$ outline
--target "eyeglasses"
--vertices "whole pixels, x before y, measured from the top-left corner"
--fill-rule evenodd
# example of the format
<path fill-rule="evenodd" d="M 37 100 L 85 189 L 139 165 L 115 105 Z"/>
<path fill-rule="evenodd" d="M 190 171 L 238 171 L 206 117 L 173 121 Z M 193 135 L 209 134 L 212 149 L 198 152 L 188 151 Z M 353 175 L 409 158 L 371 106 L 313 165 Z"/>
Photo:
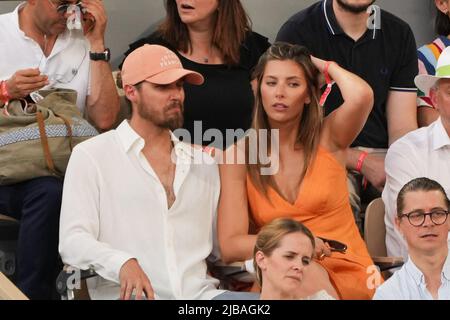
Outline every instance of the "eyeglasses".
<path fill-rule="evenodd" d="M 82 58 L 80 63 L 77 65 L 74 64 L 75 67 L 71 68 L 70 71 L 66 72 L 66 74 L 56 74 L 50 75 L 48 79 L 50 83 L 50 86 L 52 86 L 56 83 L 63 84 L 67 84 L 71 82 L 76 77 L 78 73 L 80 68 L 85 60 L 87 55 L 87 50 L 85 46 L 83 46 L 84 51 L 83 58 Z"/>
<path fill-rule="evenodd" d="M 80 11 L 84 13 L 84 9 L 81 4 L 81 1 L 78 1 L 78 2 L 74 4 L 69 3 L 59 4 L 62 2 L 57 0 L 56 1 L 52 0 L 49 0 L 53 7 L 55 7 L 56 11 L 61 14 L 65 13 L 69 7 L 69 6 L 73 5 L 77 6 L 80 10 Z"/>
<path fill-rule="evenodd" d="M 402 214 L 399 218 L 407 217 L 410 224 L 414 226 L 419 227 L 423 225 L 427 216 L 430 216 L 431 221 L 436 225 L 440 225 L 444 224 L 447 220 L 447 219 L 449 212 L 445 210 L 441 209 L 438 209 L 427 213 L 421 210 L 414 211 L 406 214 Z"/>
<path fill-rule="evenodd" d="M 48 75 L 49 86 L 52 87 L 57 83 L 62 84 L 67 84 L 71 82 L 77 75 L 86 58 L 88 49 L 83 43 L 82 49 L 83 53 L 80 52 L 79 58 L 77 58 L 78 62 L 73 60 L 64 62 L 65 63 L 70 63 L 73 67 L 68 71 L 64 74 L 52 74 Z M 41 66 L 43 59 L 44 61 L 45 53 L 44 55 L 45 49 L 40 60 L 38 67 L 42 73 L 46 73 L 41 70 Z"/>

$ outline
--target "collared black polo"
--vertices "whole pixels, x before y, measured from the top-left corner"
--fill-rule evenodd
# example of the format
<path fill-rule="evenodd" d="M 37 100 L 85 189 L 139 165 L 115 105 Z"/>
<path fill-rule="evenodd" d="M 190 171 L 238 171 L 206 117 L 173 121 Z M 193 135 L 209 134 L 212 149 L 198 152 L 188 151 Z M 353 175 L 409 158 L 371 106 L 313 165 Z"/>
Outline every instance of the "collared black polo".
<path fill-rule="evenodd" d="M 418 73 L 418 67 L 415 38 L 408 24 L 395 16 L 383 10 L 379 11 L 381 25 L 377 28 L 368 29 L 364 35 L 356 42 L 343 32 L 336 19 L 332 5 L 332 0 L 323 0 L 292 16 L 282 27 L 277 36 L 277 41 L 283 41 L 306 46 L 312 54 L 322 59 L 335 61 L 341 66 L 365 79 L 371 86 L 374 92 L 374 107 L 363 130 L 351 146 L 361 146 L 375 148 L 387 148 L 389 140 L 387 127 L 386 110 L 386 102 L 390 91 L 397 91 L 416 92 L 414 78 Z M 338 88 L 334 86 L 325 106 L 326 116 L 340 106 L 343 101 L 341 94 Z M 403 108 L 400 103 L 396 108 Z"/>

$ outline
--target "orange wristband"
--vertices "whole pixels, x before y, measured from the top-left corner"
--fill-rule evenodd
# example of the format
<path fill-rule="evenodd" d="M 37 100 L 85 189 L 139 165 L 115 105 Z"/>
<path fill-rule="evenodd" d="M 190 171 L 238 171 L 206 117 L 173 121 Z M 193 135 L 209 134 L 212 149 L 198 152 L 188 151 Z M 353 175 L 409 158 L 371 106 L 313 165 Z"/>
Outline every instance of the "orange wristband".
<path fill-rule="evenodd" d="M 358 159 L 356 169 L 357 172 L 361 173 L 362 168 L 364 161 L 368 155 L 368 152 L 362 151 Z"/>
<path fill-rule="evenodd" d="M 8 92 L 6 85 L 6 81 L 1 81 L 0 84 L 0 99 L 3 103 L 7 104 L 11 99 L 11 97 Z"/>

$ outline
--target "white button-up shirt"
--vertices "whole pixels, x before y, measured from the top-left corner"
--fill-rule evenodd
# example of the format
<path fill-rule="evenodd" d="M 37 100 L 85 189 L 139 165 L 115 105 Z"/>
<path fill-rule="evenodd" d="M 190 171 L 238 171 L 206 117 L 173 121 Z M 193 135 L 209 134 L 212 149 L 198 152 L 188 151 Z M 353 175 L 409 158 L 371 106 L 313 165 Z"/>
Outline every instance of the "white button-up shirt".
<path fill-rule="evenodd" d="M 64 263 L 83 269 L 93 268 L 100 276 L 89 282 L 90 296 L 95 299 L 117 299 L 120 293 L 119 274 L 122 265 L 131 258 L 136 258 L 151 282 L 157 299 L 210 299 L 224 292 L 216 289 L 219 281 L 207 275 L 206 260 L 213 250 L 213 228 L 220 190 L 220 182 L 217 164 L 194 164 L 194 156 L 207 157 L 208 163 L 215 163 L 212 159 L 201 151 L 179 141 L 172 135 L 177 162 L 173 188 L 176 196 L 173 206 L 169 209 L 166 194 L 163 186 L 142 152 L 145 141 L 124 121 L 117 129 L 91 139 L 75 147 L 67 169 L 64 186 L 60 228 L 60 252 Z"/>
<path fill-rule="evenodd" d="M 406 135 L 394 143 L 388 151 L 385 162 L 386 178 L 386 183 L 382 195 L 383 201 L 385 205 L 386 243 L 388 255 L 402 257 L 406 260 L 408 256 L 407 246 L 405 241 L 396 228 L 394 220 L 397 214 L 397 196 L 402 187 L 407 183 L 416 178 L 425 177 L 435 180 L 441 184 L 450 197 L 450 138 L 443 126 L 441 119 L 439 119 L 428 127 L 418 129 Z"/>
<path fill-rule="evenodd" d="M 434 300 L 434 299 L 428 290 L 424 275 L 413 262 L 410 258 L 409 258 L 405 265 L 377 289 L 373 299 L 376 300 Z M 450 300 L 450 260 L 448 255 L 441 274 L 441 285 L 438 291 L 438 300 Z"/>
<path fill-rule="evenodd" d="M 38 43 L 27 36 L 19 27 L 19 10 L 25 5 L 22 2 L 14 11 L 0 16 L 0 80 L 6 80 L 12 77 L 16 71 L 31 68 L 39 68 L 43 74 L 49 75 L 50 87 L 66 88 L 76 90 L 78 94 L 77 105 L 82 112 L 84 109 L 87 95 L 89 95 L 90 67 L 90 58 L 89 56 L 90 44 L 83 35 L 81 31 L 71 31 L 67 30 L 63 33 L 59 35 L 50 55 L 46 57 Z"/>

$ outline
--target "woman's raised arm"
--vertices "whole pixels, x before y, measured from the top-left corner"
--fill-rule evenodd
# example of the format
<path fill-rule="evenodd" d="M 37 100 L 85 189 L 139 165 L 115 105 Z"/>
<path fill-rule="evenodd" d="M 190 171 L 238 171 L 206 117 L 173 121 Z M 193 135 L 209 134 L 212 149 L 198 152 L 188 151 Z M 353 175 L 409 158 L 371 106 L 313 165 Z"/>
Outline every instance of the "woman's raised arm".
<path fill-rule="evenodd" d="M 372 109 L 374 100 L 372 88 L 360 77 L 340 67 L 337 63 L 326 61 L 312 57 L 313 62 L 319 70 L 323 72 L 326 77 L 327 72 L 329 77 L 335 81 L 341 92 L 344 101 L 342 105 L 325 118 L 322 136 L 322 142 L 332 151 L 344 150 L 350 146 L 363 128 Z"/>

